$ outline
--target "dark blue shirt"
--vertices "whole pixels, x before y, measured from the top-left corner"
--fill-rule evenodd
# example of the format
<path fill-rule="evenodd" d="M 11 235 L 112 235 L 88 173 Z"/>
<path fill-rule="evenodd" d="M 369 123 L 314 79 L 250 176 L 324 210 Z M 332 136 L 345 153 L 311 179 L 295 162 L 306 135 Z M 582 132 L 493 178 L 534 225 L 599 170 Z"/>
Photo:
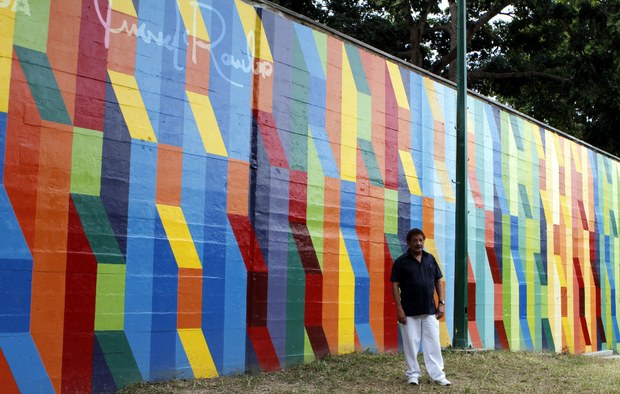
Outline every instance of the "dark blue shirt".
<path fill-rule="evenodd" d="M 434 297 L 435 291 L 435 282 L 443 277 L 442 273 L 436 260 L 433 255 L 423 251 L 420 263 L 413 257 L 410 250 L 409 250 L 394 261 L 392 269 L 390 281 L 399 283 L 401 303 L 406 316 L 413 316 L 436 313 L 436 305 Z"/>

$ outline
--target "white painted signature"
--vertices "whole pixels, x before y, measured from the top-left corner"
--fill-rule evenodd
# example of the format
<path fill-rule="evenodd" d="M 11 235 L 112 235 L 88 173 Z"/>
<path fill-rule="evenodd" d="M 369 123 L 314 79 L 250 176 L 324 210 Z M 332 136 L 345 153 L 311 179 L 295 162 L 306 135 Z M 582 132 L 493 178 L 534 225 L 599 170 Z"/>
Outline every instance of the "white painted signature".
<path fill-rule="evenodd" d="M 12 5 L 11 10 L 14 12 L 19 12 L 23 13 L 28 16 L 32 16 L 31 15 L 29 0 L 0 0 L 0 8 L 7 8 Z"/>
<path fill-rule="evenodd" d="M 181 20 L 180 10 L 177 14 L 175 35 L 166 34 L 162 31 L 156 31 L 149 29 L 146 22 L 136 23 L 129 23 L 125 18 L 119 26 L 112 27 L 112 8 L 109 6 L 105 19 L 102 15 L 98 0 L 92 0 L 100 22 L 105 30 L 104 45 L 109 48 L 111 34 L 127 34 L 139 38 L 146 44 L 154 44 L 165 48 L 174 53 L 174 67 L 180 71 L 185 68 L 179 64 L 179 47 L 182 40 L 192 49 L 192 61 L 195 65 L 197 61 L 197 51 L 202 50 L 210 50 L 217 47 L 224 38 L 226 31 L 226 22 L 221 14 L 211 6 L 195 1 L 191 2 L 194 14 L 192 19 L 191 34 L 188 28 L 184 30 L 182 38 L 180 33 L 182 20 Z M 273 66 L 270 61 L 261 60 L 255 62 L 253 56 L 255 45 L 255 39 L 254 32 L 250 32 L 247 36 L 247 55 L 240 58 L 228 53 L 222 54 L 219 63 L 217 59 L 212 63 L 219 75 L 233 85 L 239 87 L 243 87 L 243 85 L 230 79 L 221 71 L 220 64 L 246 73 L 252 73 L 266 79 L 273 74 Z M 209 43 L 196 38 L 197 20 L 202 20 L 200 9 L 209 10 L 218 20 L 222 27 L 220 35 Z M 191 44 L 189 39 L 190 35 L 192 37 Z M 0 0 L 6 2 L 7 0 Z"/>

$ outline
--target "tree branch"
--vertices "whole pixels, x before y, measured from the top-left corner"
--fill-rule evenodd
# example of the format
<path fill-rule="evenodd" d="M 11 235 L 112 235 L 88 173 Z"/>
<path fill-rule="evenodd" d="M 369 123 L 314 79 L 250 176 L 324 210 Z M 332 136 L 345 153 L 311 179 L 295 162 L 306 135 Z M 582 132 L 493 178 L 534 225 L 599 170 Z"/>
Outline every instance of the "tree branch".
<path fill-rule="evenodd" d="M 533 71 L 501 72 L 491 72 L 478 70 L 476 71 L 468 71 L 467 74 L 468 78 L 475 80 L 482 79 L 499 79 L 522 78 L 536 78 L 547 79 L 562 82 L 566 82 L 570 80 L 553 74 L 543 72 Z"/>

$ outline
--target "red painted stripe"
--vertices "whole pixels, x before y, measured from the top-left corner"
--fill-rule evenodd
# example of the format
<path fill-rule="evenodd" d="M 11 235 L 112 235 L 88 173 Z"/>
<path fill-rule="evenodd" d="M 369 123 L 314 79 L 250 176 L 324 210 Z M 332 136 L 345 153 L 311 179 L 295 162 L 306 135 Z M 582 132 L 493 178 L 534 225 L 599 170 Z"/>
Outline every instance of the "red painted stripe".
<path fill-rule="evenodd" d="M 307 197 L 307 173 L 291 169 L 289 177 L 289 221 L 306 225 Z"/>
<path fill-rule="evenodd" d="M 398 107 L 397 102 L 390 77 L 389 72 L 385 71 L 385 87 L 386 91 L 385 96 L 386 103 L 385 112 L 385 125 L 386 123 L 385 133 L 385 187 L 394 190 L 398 189 L 398 165 L 399 161 L 398 150 Z M 387 69 L 387 62 L 385 66 Z"/>
<path fill-rule="evenodd" d="M 10 95 L 6 134 L 4 184 L 12 206 L 30 250 L 34 250 L 34 242 L 39 164 L 40 136 L 41 119 L 35 102 L 15 52 L 13 52 L 11 75 Z"/>
<path fill-rule="evenodd" d="M 370 183 L 365 164 L 363 160 L 361 150 L 357 150 L 357 170 L 356 193 L 356 231 L 366 266 L 370 272 L 371 226 L 371 210 Z"/>
<path fill-rule="evenodd" d="M 248 327 L 263 327 L 267 324 L 268 278 L 267 268 L 264 260 L 252 225 L 248 217 L 237 215 L 229 214 L 228 217 L 248 272 L 247 277 L 247 323 Z"/>
<path fill-rule="evenodd" d="M 62 362 L 62 392 L 71 393 L 90 393 L 92 386 L 92 360 L 94 341 L 94 328 L 97 276 L 97 262 L 84 231 L 72 199 L 69 200 L 69 226 L 67 252 L 67 275 L 65 297 L 64 324 Z"/>
<path fill-rule="evenodd" d="M 325 333 L 322 326 L 305 326 L 314 353 L 317 358 L 321 358 L 330 355 L 329 345 L 327 341 Z"/>
<path fill-rule="evenodd" d="M 473 274 L 473 270 L 471 261 L 468 257 L 468 310 L 467 308 L 468 316 L 468 325 L 470 337 L 474 348 L 482 348 L 482 345 L 476 320 L 476 285 L 475 278 Z"/>
<path fill-rule="evenodd" d="M 384 292 L 384 346 L 386 352 L 394 351 L 398 351 L 398 327 L 396 309 L 392 294 L 392 286 L 390 281 L 391 271 L 393 263 L 388 246 L 387 241 L 384 236 L 384 277 L 386 285 Z"/>
<path fill-rule="evenodd" d="M 102 131 L 104 126 L 104 104 L 106 90 L 107 62 L 108 51 L 105 47 L 104 40 L 106 32 L 99 19 L 94 5 L 98 5 L 102 16 L 106 20 L 108 12 L 108 1 L 95 0 L 82 2 L 82 8 L 78 57 L 76 92 L 75 126 Z M 92 39 L 96 36 L 100 39 Z"/>
<path fill-rule="evenodd" d="M 0 381 L 2 393 L 7 394 L 20 394 L 20 391 L 14 378 L 7 361 L 1 349 L 0 350 Z"/>
<path fill-rule="evenodd" d="M 285 168 L 289 167 L 285 152 L 280 139 L 272 114 L 258 110 L 253 110 L 253 115 L 256 122 L 265 146 L 269 160 L 271 166 Z"/>
<path fill-rule="evenodd" d="M 495 325 L 496 335 L 499 340 L 501 348 L 504 349 L 510 349 L 507 337 L 503 320 L 495 320 Z"/>
<path fill-rule="evenodd" d="M 582 200 L 578 200 L 578 206 L 582 224 L 583 229 L 585 230 L 589 230 L 588 225 L 587 217 L 585 211 L 584 204 Z"/>
<path fill-rule="evenodd" d="M 266 326 L 256 327 L 252 327 L 248 326 L 247 330 L 249 337 L 255 351 L 260 366 L 263 371 L 275 371 L 280 369 L 280 364 L 268 330 Z"/>
<path fill-rule="evenodd" d="M 580 319 L 581 327 L 585 340 L 586 347 L 587 346 L 591 346 L 592 344 L 586 319 L 586 317 L 584 316 L 580 316 Z"/>

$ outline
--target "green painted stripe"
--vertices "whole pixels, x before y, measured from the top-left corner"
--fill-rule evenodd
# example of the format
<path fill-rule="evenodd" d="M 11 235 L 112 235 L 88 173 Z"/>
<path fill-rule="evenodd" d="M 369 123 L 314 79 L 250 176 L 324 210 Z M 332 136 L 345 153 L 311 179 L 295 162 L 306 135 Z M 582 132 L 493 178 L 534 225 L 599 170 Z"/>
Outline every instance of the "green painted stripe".
<path fill-rule="evenodd" d="M 323 69 L 324 75 L 327 76 L 327 35 L 318 31 L 314 30 L 313 29 L 313 33 L 316 45 L 319 55 Z"/>
<path fill-rule="evenodd" d="M 402 255 L 405 251 L 401 245 L 398 235 L 394 234 L 389 234 L 387 233 L 383 235 L 385 235 L 388 247 L 389 250 L 393 261 L 397 259 L 400 255 Z"/>
<path fill-rule="evenodd" d="M 381 174 L 376 158 L 373 147 L 371 142 L 362 139 L 358 139 L 358 144 L 361 151 L 362 157 L 368 173 L 370 181 L 373 186 L 384 187 L 383 178 L 382 180 Z"/>
<path fill-rule="evenodd" d="M 541 285 L 546 286 L 548 285 L 547 278 L 544 268 L 542 257 L 539 253 L 534 253 L 534 257 L 536 266 L 536 271 L 538 275 L 538 281 Z"/>
<path fill-rule="evenodd" d="M 101 331 L 122 330 L 124 326 L 124 311 L 126 266 L 122 264 L 98 264 L 97 271 L 96 305 L 95 310 L 95 331 Z"/>
<path fill-rule="evenodd" d="M 287 291 L 286 308 L 286 350 L 285 365 L 291 365 L 300 363 L 304 361 L 305 353 L 305 330 L 304 323 L 305 301 L 305 274 L 293 235 L 289 231 L 288 250 L 288 268 L 286 276 Z"/>
<path fill-rule="evenodd" d="M 391 234 L 398 234 L 398 190 L 385 189 L 385 196 L 384 201 L 385 205 L 384 218 L 384 232 Z"/>
<path fill-rule="evenodd" d="M 543 318 L 542 321 L 542 329 L 545 335 L 546 340 L 547 342 L 547 346 L 550 352 L 555 352 L 555 346 L 553 337 L 550 325 L 548 318 Z"/>
<path fill-rule="evenodd" d="M 358 48 L 350 44 L 345 43 L 345 48 L 356 86 L 358 92 L 363 93 L 367 95 L 371 94 L 363 66 L 361 60 Z"/>
<path fill-rule="evenodd" d="M 79 215 L 83 227 L 92 250 L 99 264 L 126 264 L 121 253 L 111 225 L 104 207 L 99 197 L 77 194 L 71 194 Z"/>
<path fill-rule="evenodd" d="M 75 127 L 73 134 L 72 163 L 71 182 L 71 193 L 95 196 L 100 196 L 102 156 L 103 133 L 96 131 Z"/>
<path fill-rule="evenodd" d="M 291 100 L 289 100 L 290 106 L 290 118 L 289 149 L 290 154 L 289 157 L 291 169 L 307 172 L 308 148 L 308 108 L 307 104 L 309 95 L 310 83 L 310 75 L 307 70 L 303 53 L 297 39 L 293 39 L 292 73 Z"/>
<path fill-rule="evenodd" d="M 519 183 L 518 186 L 519 191 L 519 195 L 521 202 L 522 208 L 526 218 L 531 219 L 532 219 L 532 213 L 531 211 L 529 199 L 527 191 L 525 187 L 522 183 Z"/>
<path fill-rule="evenodd" d="M 307 333 L 304 328 L 304 363 L 309 363 L 315 361 L 316 359 Z"/>
<path fill-rule="evenodd" d="M 118 388 L 124 387 L 128 385 L 142 381 L 142 378 L 136 362 L 124 332 L 122 331 L 103 331 L 94 333 L 101 349 L 109 369 Z"/>
<path fill-rule="evenodd" d="M 38 110 L 40 115 L 43 120 L 70 125 L 71 121 L 61 94 L 47 57 L 46 53 L 38 52 L 24 47 L 14 46 L 16 51 Z"/>
<path fill-rule="evenodd" d="M 309 130 L 308 147 L 308 177 L 307 200 L 307 225 L 321 270 L 323 269 L 324 226 L 324 197 L 325 193 L 324 182 L 324 175 L 315 144 Z"/>
<path fill-rule="evenodd" d="M 50 0 L 12 0 L 13 6 L 12 7 L 16 12 L 16 17 L 13 44 L 40 52 L 45 53 L 47 50 L 50 10 Z"/>

